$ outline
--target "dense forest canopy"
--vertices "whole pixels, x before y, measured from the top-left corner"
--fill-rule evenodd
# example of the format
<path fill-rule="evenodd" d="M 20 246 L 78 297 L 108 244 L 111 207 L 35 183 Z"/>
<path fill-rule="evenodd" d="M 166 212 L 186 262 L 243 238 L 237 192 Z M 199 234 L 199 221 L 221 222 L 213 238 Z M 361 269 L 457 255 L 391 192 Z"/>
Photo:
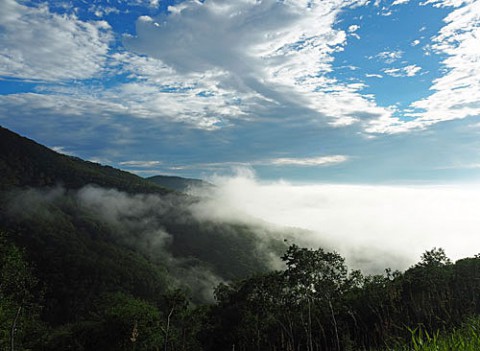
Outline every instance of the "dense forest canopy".
<path fill-rule="evenodd" d="M 125 172 L 60 154 L 2 128 L 0 136 L 0 350 L 334 350 L 354 350 L 383 349 L 410 340 L 411 335 L 437 335 L 450 332 L 461 335 L 462 325 L 480 314 L 480 257 L 473 257 L 451 262 L 441 247 L 426 251 L 417 263 L 404 272 L 386 270 L 382 275 L 368 275 L 348 268 L 343 257 L 337 253 L 320 248 L 305 248 L 294 245 L 286 232 L 275 232 L 249 224 L 209 220 L 197 216 L 193 209 L 201 204 L 200 199 L 186 195 Z"/>

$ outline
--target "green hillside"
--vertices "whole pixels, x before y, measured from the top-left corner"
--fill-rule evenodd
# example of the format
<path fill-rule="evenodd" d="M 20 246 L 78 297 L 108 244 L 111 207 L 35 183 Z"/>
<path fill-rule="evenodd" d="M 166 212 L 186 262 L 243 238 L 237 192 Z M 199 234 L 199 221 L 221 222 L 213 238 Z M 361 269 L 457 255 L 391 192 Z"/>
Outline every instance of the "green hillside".
<path fill-rule="evenodd" d="M 166 188 L 182 192 L 188 191 L 187 190 L 192 187 L 199 187 L 204 188 L 213 187 L 213 185 L 209 183 L 199 179 L 184 178 L 176 176 L 157 175 L 157 176 L 148 177 L 146 179 L 156 184 Z"/>
<path fill-rule="evenodd" d="M 28 287 L 12 278 L 12 289 L 3 291 L 8 284 L 0 284 L 0 330 L 7 333 L 0 337 L 0 350 L 6 346 L 8 323 L 15 319 L 15 308 L 22 306 L 16 339 L 25 347 L 39 348 L 29 342 L 44 343 L 46 349 L 63 349 L 73 343 L 87 343 L 86 333 L 92 333 L 99 323 L 106 323 L 102 314 L 114 298 L 122 305 L 147 303 L 162 309 L 168 296 L 177 289 L 183 290 L 182 297 L 198 304 L 213 300 L 213 288 L 221 281 L 246 277 L 252 274 L 268 270 L 269 254 L 259 249 L 259 239 L 253 227 L 236 223 L 215 223 L 196 218 L 191 209 L 199 200 L 166 189 L 132 174 L 60 154 L 6 129 L 0 128 L 0 236 L 5 250 L 1 258 L 3 275 L 13 275 L 11 261 L 27 269 L 25 274 L 32 282 Z M 271 241 L 260 244 L 270 245 L 280 253 L 283 249 L 282 242 Z M 52 340 L 41 340 L 30 336 L 37 331 L 49 336 Z"/>
<path fill-rule="evenodd" d="M 480 311 L 480 255 L 452 263 L 441 248 L 426 251 L 419 262 L 404 272 L 386 270 L 384 275 L 367 275 L 348 269 L 341 255 L 321 249 L 301 248 L 293 244 L 287 248 L 283 238 L 291 240 L 289 235 L 246 223 L 206 220 L 196 215 L 196 209 L 204 205 L 203 200 L 163 188 L 131 174 L 59 154 L 5 129 L 1 129 L 0 252 L 0 350 L 101 350 L 240 351 L 263 350 L 279 351 L 416 350 L 475 350 L 480 343 L 479 321 Z"/>
<path fill-rule="evenodd" d="M 99 186 L 110 187 L 129 192 L 153 192 L 166 195 L 167 190 L 132 174 L 107 166 L 103 166 L 99 164 L 82 160 L 78 158 L 60 154 L 31 140 L 10 131 L 0 126 L 0 175 L 0 189 L 7 189 L 11 187 L 39 187 L 61 185 L 69 189 L 77 189 L 89 184 L 95 184 Z"/>

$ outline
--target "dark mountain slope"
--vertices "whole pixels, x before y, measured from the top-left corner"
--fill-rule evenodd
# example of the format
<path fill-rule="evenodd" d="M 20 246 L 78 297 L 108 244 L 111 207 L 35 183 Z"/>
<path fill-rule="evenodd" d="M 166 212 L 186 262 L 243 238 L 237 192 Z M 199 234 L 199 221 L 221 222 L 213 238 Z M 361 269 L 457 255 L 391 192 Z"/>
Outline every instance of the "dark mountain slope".
<path fill-rule="evenodd" d="M 243 224 L 212 222 L 197 218 L 192 210 L 193 205 L 198 206 L 201 200 L 167 190 L 132 174 L 60 154 L 0 127 L 0 231 L 9 243 L 16 245 L 25 252 L 25 257 L 39 280 L 44 299 L 42 303 L 42 320 L 52 326 L 87 320 L 101 297 L 108 294 L 117 292 L 157 304 L 165 292 L 176 287 L 184 287 L 196 301 L 204 301 L 219 281 L 240 278 L 269 269 L 270 248 L 279 253 L 284 249 L 283 242 L 265 238 L 271 235 L 259 236 L 256 228 Z"/>
<path fill-rule="evenodd" d="M 199 179 L 184 178 L 176 176 L 157 175 L 157 176 L 148 177 L 146 179 L 156 184 L 166 188 L 178 191 L 183 192 L 187 191 L 190 187 L 213 187 L 213 185 L 209 183 Z"/>
<path fill-rule="evenodd" d="M 37 187 L 61 185 L 70 189 L 77 189 L 89 184 L 96 184 L 100 186 L 113 188 L 132 193 L 140 193 L 150 192 L 165 194 L 167 190 L 135 175 L 107 166 L 103 166 L 95 163 L 82 160 L 78 158 L 60 154 L 29 139 L 12 132 L 7 129 L 0 127 L 0 189 L 7 189 L 11 187 Z"/>

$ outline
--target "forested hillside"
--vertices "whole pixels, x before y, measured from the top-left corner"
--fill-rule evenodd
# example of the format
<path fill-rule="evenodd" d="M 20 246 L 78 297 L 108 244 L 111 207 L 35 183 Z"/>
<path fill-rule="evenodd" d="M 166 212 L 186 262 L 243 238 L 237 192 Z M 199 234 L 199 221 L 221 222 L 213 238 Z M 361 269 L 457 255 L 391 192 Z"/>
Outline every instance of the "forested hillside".
<path fill-rule="evenodd" d="M 197 187 L 206 188 L 213 187 L 213 184 L 211 184 L 202 180 L 198 179 L 182 178 L 183 177 L 173 176 L 158 175 L 156 176 L 149 177 L 146 179 L 156 184 L 169 189 L 178 191 L 183 192 L 187 191 L 190 187 Z"/>
<path fill-rule="evenodd" d="M 347 350 L 416 349 L 414 343 L 447 334 L 462 338 L 469 326 L 464 324 L 480 314 L 480 257 L 466 258 L 452 263 L 441 249 L 433 249 L 424 253 L 419 262 L 404 272 L 393 272 L 387 268 L 384 275 L 366 275 L 348 268 L 343 257 L 337 253 L 285 244 L 288 234 L 245 223 L 208 220 L 196 214 L 202 200 L 168 190 L 129 173 L 62 155 L 1 128 L 0 149 L 1 187 L 0 198 L 0 350 L 242 350 Z M 469 333 L 469 340 L 480 334 Z"/>
<path fill-rule="evenodd" d="M 0 126 L 0 172 L 2 176 L 0 180 L 0 189 L 7 189 L 11 187 L 40 187 L 61 185 L 69 189 L 77 189 L 89 184 L 95 184 L 99 186 L 111 187 L 128 192 L 153 192 L 163 194 L 167 193 L 167 190 L 132 174 L 107 166 L 103 166 L 95 163 L 82 160 L 78 158 L 60 154 L 28 139 L 20 136 Z"/>
<path fill-rule="evenodd" d="M 213 301 L 212 289 L 220 282 L 245 277 L 256 272 L 267 271 L 270 266 L 270 253 L 259 248 L 267 248 L 280 253 L 284 247 L 283 241 L 272 241 L 273 235 L 260 239 L 256 233 L 257 228 L 240 223 L 220 223 L 197 218 L 192 210 L 200 200 L 173 192 L 132 174 L 60 154 L 2 128 L 0 132 L 0 189 L 0 229 L 3 246 L 2 259 L 1 309 L 1 349 L 6 348 L 12 321 L 16 320 L 18 348 L 27 347 L 50 349 L 63 349 L 56 343 L 79 344 L 96 339 L 86 335 L 99 326 L 92 327 L 92 320 L 104 322 L 105 309 L 118 299 L 121 306 L 139 303 L 152 304 L 152 309 L 163 308 L 166 296 L 180 289 L 182 297 L 198 304 Z M 21 265 L 32 283 L 19 289 L 14 267 Z M 42 338 L 33 337 L 39 327 Z M 26 308 L 30 303 L 38 307 Z M 17 316 L 16 307 L 22 311 Z"/>

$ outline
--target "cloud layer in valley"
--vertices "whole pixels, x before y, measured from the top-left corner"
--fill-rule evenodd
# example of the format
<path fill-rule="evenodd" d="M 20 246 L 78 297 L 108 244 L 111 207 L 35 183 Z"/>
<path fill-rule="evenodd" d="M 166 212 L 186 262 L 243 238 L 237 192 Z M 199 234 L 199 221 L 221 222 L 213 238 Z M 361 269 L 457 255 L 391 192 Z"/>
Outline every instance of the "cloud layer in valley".
<path fill-rule="evenodd" d="M 324 184 L 314 185 L 297 185 L 286 182 L 260 182 L 251 171 L 243 169 L 234 177 L 222 177 L 213 179 L 217 186 L 212 202 L 206 205 L 202 215 L 227 220 L 255 217 L 268 223 L 292 228 L 292 240 L 302 245 L 314 247 L 325 247 L 339 252 L 346 257 L 351 267 L 361 268 L 368 272 L 382 272 L 383 268 L 404 269 L 418 262 L 422 253 L 435 247 L 442 247 L 452 259 L 471 257 L 479 253 L 480 241 L 477 230 L 480 226 L 478 198 L 480 194 L 480 185 L 460 186 L 433 185 L 429 186 L 381 186 Z M 309 230 L 302 232 L 298 228 Z"/>

